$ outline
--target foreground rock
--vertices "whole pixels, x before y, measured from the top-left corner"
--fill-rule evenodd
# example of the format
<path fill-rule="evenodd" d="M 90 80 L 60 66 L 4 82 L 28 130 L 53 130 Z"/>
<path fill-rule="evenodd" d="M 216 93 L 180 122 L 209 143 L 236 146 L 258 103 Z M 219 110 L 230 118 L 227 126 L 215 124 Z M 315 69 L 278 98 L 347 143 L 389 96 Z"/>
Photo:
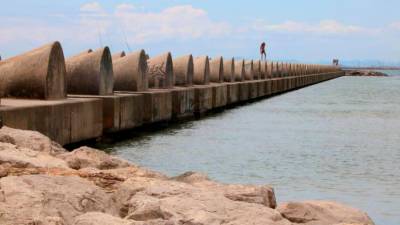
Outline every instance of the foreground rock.
<path fill-rule="evenodd" d="M 367 214 L 361 211 L 339 203 L 324 201 L 307 201 L 303 202 L 293 202 L 287 203 L 280 205 L 277 209 L 282 215 L 285 218 L 294 223 L 306 225 L 318 225 L 361 224 L 374 224 Z"/>
<path fill-rule="evenodd" d="M 268 186 L 222 184 L 212 181 L 205 175 L 193 172 L 188 172 L 179 176 L 170 178 L 162 174 L 133 165 L 128 162 L 95 149 L 84 147 L 69 152 L 38 132 L 22 131 L 4 127 L 0 131 L 0 224 L 11 225 L 17 224 L 54 225 L 199 225 L 221 224 L 240 225 L 254 224 L 265 225 L 294 225 L 298 224 L 313 225 L 340 225 L 351 224 L 374 225 L 365 213 L 347 206 L 332 202 L 312 201 L 277 205 L 273 188 Z"/>
<path fill-rule="evenodd" d="M 387 77 L 388 75 L 384 73 L 376 71 L 366 70 L 346 70 L 345 73 L 346 76 L 368 76 L 383 77 Z"/>

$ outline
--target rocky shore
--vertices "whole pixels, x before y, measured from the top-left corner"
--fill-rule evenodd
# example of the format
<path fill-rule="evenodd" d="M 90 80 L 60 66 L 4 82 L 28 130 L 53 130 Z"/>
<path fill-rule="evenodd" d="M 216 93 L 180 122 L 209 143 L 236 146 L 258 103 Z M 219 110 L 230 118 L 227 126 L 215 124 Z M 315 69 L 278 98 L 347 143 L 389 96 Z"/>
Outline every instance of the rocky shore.
<path fill-rule="evenodd" d="M 276 225 L 374 225 L 373 221 L 364 212 L 339 203 L 324 201 L 291 202 L 278 204 L 272 187 L 268 186 L 221 184 L 208 179 L 205 175 L 193 172 L 188 172 L 176 177 L 168 177 L 160 173 L 142 168 L 98 150 L 86 147 L 82 147 L 69 152 L 38 132 L 18 130 L 3 126 L 0 131 L 0 224 L 9 225 L 23 224 L 30 225 L 210 225 L 218 224 L 243 225 L 251 224 Z"/>
<path fill-rule="evenodd" d="M 376 71 L 366 70 L 345 70 L 345 75 L 348 76 L 366 76 L 383 77 L 387 77 L 388 75 L 384 73 Z"/>

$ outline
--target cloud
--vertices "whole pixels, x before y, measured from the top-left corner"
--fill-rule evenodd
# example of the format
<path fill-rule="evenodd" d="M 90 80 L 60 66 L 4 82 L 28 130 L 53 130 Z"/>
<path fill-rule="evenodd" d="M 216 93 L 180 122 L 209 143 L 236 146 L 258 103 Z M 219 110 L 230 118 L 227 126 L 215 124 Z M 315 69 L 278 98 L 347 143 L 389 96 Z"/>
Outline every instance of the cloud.
<path fill-rule="evenodd" d="M 395 30 L 399 30 L 400 32 L 400 21 L 395 21 L 397 22 L 394 22 L 390 24 L 389 23 L 389 28 Z"/>
<path fill-rule="evenodd" d="M 323 20 L 317 23 L 308 23 L 296 21 L 287 21 L 283 23 L 277 24 L 268 24 L 263 21 L 256 21 L 253 26 L 254 30 L 262 32 L 275 32 L 298 33 L 318 34 L 325 35 L 336 35 L 359 34 L 373 34 L 377 33 L 380 29 L 372 28 L 367 28 L 359 26 L 351 25 L 347 25 L 339 22 L 335 20 Z"/>
<path fill-rule="evenodd" d="M 103 11 L 102 7 L 101 6 L 98 2 L 90 2 L 92 3 L 88 3 L 81 5 L 80 10 L 82 12 L 98 12 Z"/>
<path fill-rule="evenodd" d="M 126 3 L 122 6 L 117 6 L 115 13 L 115 18 L 118 23 L 121 24 L 126 31 L 130 40 L 138 42 L 144 42 L 165 39 L 177 38 L 182 39 L 208 37 L 218 37 L 228 35 L 232 30 L 229 24 L 224 22 L 215 22 L 210 19 L 206 11 L 194 7 L 190 5 L 181 5 L 167 8 L 159 12 L 141 12 L 133 11 L 134 7 L 129 7 Z"/>

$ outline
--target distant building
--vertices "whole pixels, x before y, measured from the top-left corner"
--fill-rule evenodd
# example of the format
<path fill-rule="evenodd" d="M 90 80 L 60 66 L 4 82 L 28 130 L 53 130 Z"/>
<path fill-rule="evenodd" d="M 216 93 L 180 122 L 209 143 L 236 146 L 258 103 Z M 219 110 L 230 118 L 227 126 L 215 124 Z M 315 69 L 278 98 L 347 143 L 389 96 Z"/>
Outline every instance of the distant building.
<path fill-rule="evenodd" d="M 339 59 L 333 59 L 333 64 L 334 66 L 338 66 L 339 64 Z"/>

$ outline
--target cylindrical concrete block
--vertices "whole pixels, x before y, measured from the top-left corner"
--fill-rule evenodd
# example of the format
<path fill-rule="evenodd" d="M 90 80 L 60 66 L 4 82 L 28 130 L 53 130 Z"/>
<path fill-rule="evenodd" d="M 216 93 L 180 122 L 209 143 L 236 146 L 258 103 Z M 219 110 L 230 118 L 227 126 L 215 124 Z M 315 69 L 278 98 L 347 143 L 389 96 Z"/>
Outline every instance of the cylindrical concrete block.
<path fill-rule="evenodd" d="M 286 77 L 288 76 L 288 63 L 283 63 L 283 76 Z"/>
<path fill-rule="evenodd" d="M 171 88 L 173 87 L 175 82 L 173 70 L 173 64 L 172 57 L 170 52 L 168 52 L 151 58 L 147 60 L 148 67 L 148 71 L 147 75 L 148 81 L 148 87 L 151 88 Z"/>
<path fill-rule="evenodd" d="M 253 61 L 253 79 L 256 79 L 257 80 L 261 78 L 261 61 L 259 60 L 255 60 L 257 61 Z"/>
<path fill-rule="evenodd" d="M 272 78 L 273 76 L 272 77 L 272 72 L 273 68 L 272 70 L 273 64 L 272 62 L 267 62 L 267 73 L 266 77 L 268 78 Z"/>
<path fill-rule="evenodd" d="M 254 78 L 254 67 L 253 60 L 246 60 L 245 63 L 245 77 L 244 75 L 245 80 L 253 80 Z"/>
<path fill-rule="evenodd" d="M 267 78 L 268 64 L 267 62 L 263 60 L 262 62 L 261 60 L 261 66 L 260 75 L 260 79 L 265 79 Z"/>
<path fill-rule="evenodd" d="M 273 68 L 274 72 L 274 78 L 280 77 L 280 63 L 278 62 L 274 62 Z"/>
<path fill-rule="evenodd" d="M 124 56 L 120 57 L 113 58 L 114 83 L 114 91 L 143 91 L 147 90 L 148 86 L 147 73 L 147 62 L 146 55 L 144 50 L 139 50 L 141 51 L 134 52 Z"/>
<path fill-rule="evenodd" d="M 219 56 L 212 59 L 209 59 L 210 73 L 210 82 L 219 83 L 223 82 L 224 78 L 224 75 L 223 58 Z"/>
<path fill-rule="evenodd" d="M 67 93 L 72 94 L 104 95 L 111 95 L 113 92 L 113 70 L 112 59 L 109 48 L 105 47 L 92 52 L 81 53 L 75 56 L 71 57 L 66 60 L 67 82 Z"/>
<path fill-rule="evenodd" d="M 288 67 L 289 66 L 288 72 L 289 70 L 289 75 L 291 78 L 294 74 L 294 64 L 290 63 L 289 63 Z"/>
<path fill-rule="evenodd" d="M 280 70 L 279 69 L 280 73 L 280 77 L 284 77 L 284 64 L 282 61 L 279 66 Z"/>
<path fill-rule="evenodd" d="M 236 60 L 235 62 L 235 66 L 234 75 L 235 79 L 233 80 L 238 81 L 242 81 L 244 80 L 245 72 L 245 61 L 243 60 Z"/>
<path fill-rule="evenodd" d="M 35 99 L 62 99 L 66 97 L 66 89 L 65 76 L 66 72 L 64 54 L 61 46 L 59 42 L 54 42 L 18 56 L 7 59 L 1 61 L 0 66 L 0 96 Z"/>
<path fill-rule="evenodd" d="M 194 67 L 193 83 L 197 85 L 202 85 L 209 84 L 210 80 L 210 71 L 209 60 L 208 56 L 199 56 L 201 57 L 196 57 L 193 59 Z"/>
<path fill-rule="evenodd" d="M 224 81 L 227 82 L 231 82 L 235 81 L 235 62 L 234 58 L 230 58 L 232 59 L 225 59 L 223 60 L 224 64 Z"/>
<path fill-rule="evenodd" d="M 116 53 L 112 54 L 112 59 L 113 61 L 126 56 L 126 55 L 125 51 L 123 51 Z"/>
<path fill-rule="evenodd" d="M 185 56 L 179 57 L 173 60 L 173 64 L 175 80 L 175 85 L 178 86 L 192 86 L 193 82 L 194 66 L 193 59 L 192 55 L 187 55 Z"/>

